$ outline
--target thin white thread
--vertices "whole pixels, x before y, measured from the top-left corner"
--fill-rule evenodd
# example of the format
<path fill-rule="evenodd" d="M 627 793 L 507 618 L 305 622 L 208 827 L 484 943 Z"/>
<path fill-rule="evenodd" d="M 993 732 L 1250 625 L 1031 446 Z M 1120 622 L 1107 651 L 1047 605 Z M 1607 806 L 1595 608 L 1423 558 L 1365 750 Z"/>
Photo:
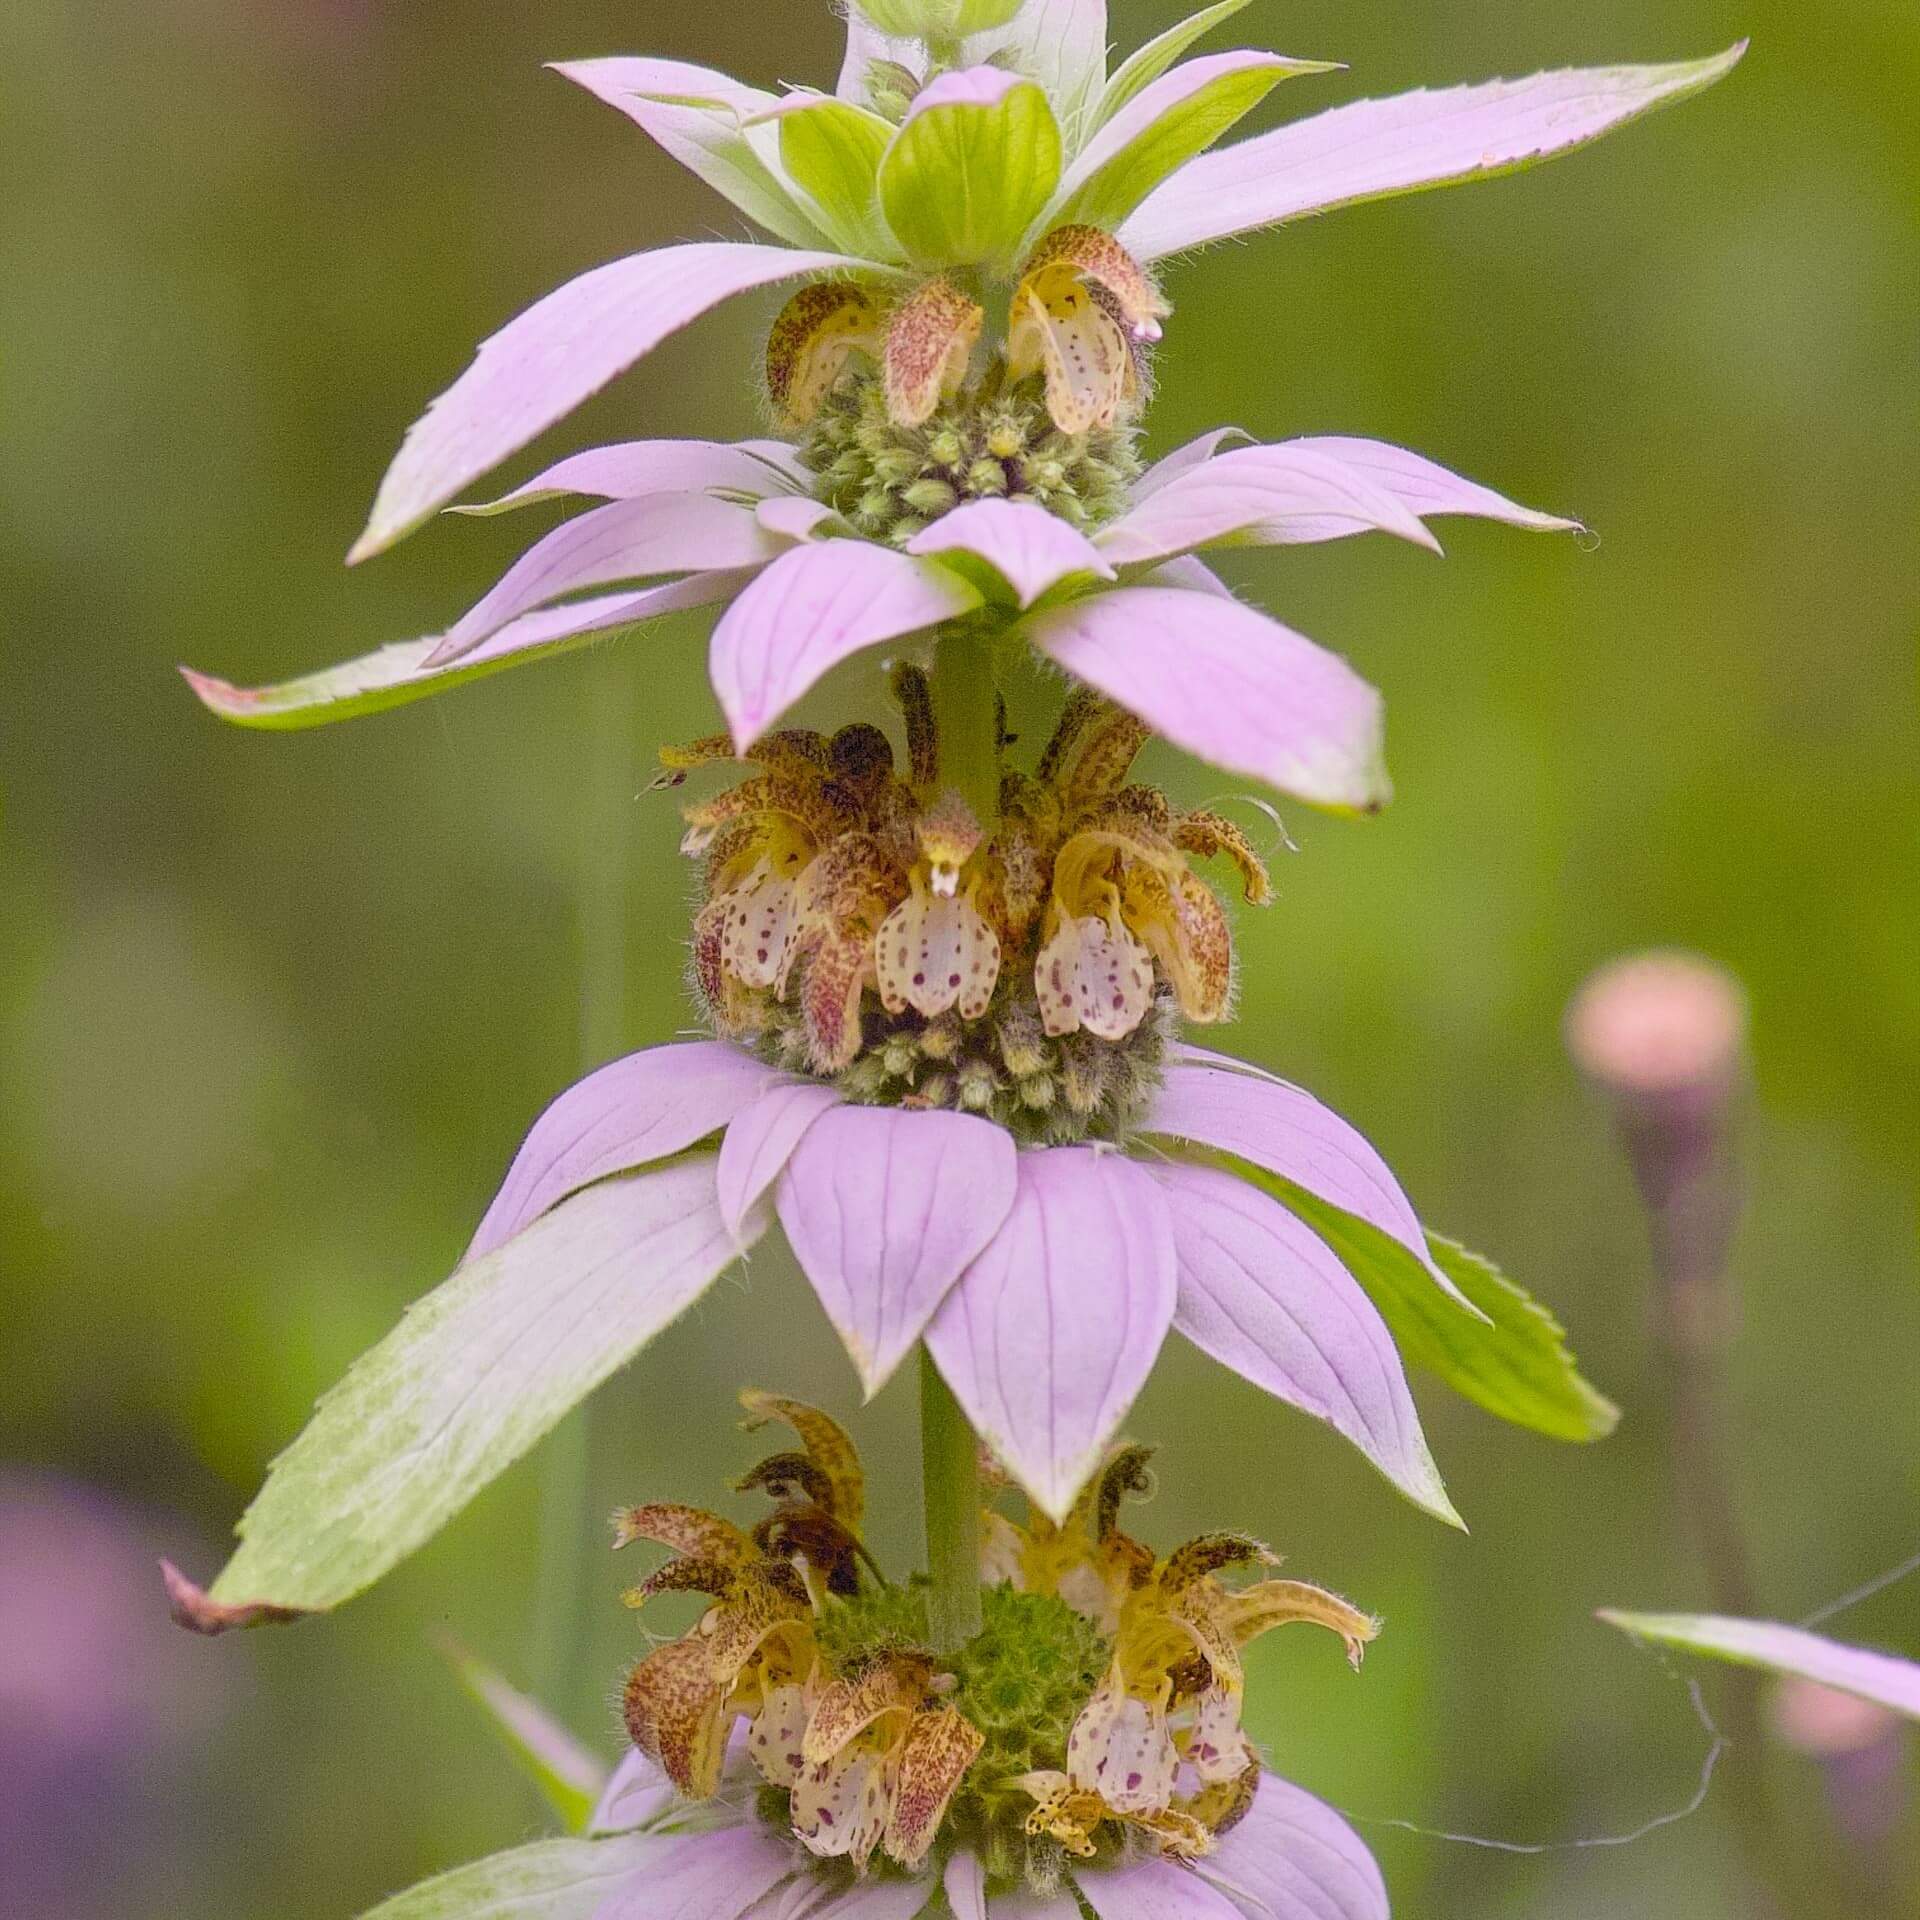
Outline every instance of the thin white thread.
<path fill-rule="evenodd" d="M 1710 1741 L 1695 1789 L 1685 1806 L 1658 1814 L 1626 1833 L 1575 1838 L 1568 1841 L 1524 1843 L 1425 1827 L 1404 1819 L 1363 1816 L 1341 1809 L 1357 1825 L 1393 1828 L 1416 1836 L 1513 1855 L 1530 1856 L 1631 1845 L 1662 1829 L 1697 1815 L 1707 1801 L 1718 1766 L 1730 1744 L 1711 1716 L 1699 1681 L 1689 1678 L 1683 1681 L 1697 1718 Z M 1671 1678 L 1681 1678 L 1663 1658 L 1659 1662 Z"/>
<path fill-rule="evenodd" d="M 1803 1629 L 1820 1625 L 1906 1578 L 1920 1571 L 1920 1552 L 1916 1552 L 1903 1562 L 1808 1614 L 1797 1623 Z"/>
<path fill-rule="evenodd" d="M 1290 834 L 1278 809 L 1258 795 L 1242 791 L 1229 792 L 1203 800 L 1200 805 L 1204 810 L 1222 811 L 1233 802 L 1252 807 L 1264 816 L 1274 831 L 1275 839 L 1262 851 L 1270 858 L 1276 847 L 1290 854 L 1298 854 L 1301 849 Z"/>

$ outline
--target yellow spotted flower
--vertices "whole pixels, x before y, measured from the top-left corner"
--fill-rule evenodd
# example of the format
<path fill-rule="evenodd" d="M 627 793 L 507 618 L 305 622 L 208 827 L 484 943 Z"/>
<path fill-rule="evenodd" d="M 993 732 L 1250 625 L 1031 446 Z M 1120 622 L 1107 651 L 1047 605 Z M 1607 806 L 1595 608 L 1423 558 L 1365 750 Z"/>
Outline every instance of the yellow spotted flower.
<path fill-rule="evenodd" d="M 1019 1591 L 1056 1594 L 1112 1638 L 1109 1664 L 1069 1732 L 1064 1767 L 1022 1775 L 1019 1784 L 1037 1802 L 1028 1825 L 1089 1858 L 1100 1823 L 1113 1819 L 1151 1831 L 1168 1852 L 1205 1852 L 1223 1814 L 1257 1771 L 1258 1761 L 1240 1728 L 1244 1647 L 1275 1627 L 1304 1620 L 1338 1632 L 1356 1669 L 1379 1623 L 1329 1592 L 1294 1580 L 1266 1579 L 1235 1589 L 1218 1578 L 1229 1567 L 1274 1560 L 1261 1544 L 1234 1532 L 1202 1535 L 1161 1560 L 1118 1528 L 1122 1500 L 1148 1490 L 1147 1450 L 1123 1444 L 1059 1525 L 1036 1510 L 1022 1527 L 991 1507 L 983 1515 L 983 1578 L 1004 1578 Z M 1182 1792 L 1183 1770 L 1194 1778 Z"/>

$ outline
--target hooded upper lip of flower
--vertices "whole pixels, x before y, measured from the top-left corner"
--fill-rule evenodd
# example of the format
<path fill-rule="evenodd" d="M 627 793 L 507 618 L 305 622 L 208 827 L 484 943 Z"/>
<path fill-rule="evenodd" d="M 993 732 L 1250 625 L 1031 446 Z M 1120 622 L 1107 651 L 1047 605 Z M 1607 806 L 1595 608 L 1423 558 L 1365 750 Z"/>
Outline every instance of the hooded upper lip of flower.
<path fill-rule="evenodd" d="M 1110 233 L 1142 264 L 1228 236 L 1369 198 L 1508 171 L 1572 147 L 1713 82 L 1745 48 L 1693 63 L 1557 73 L 1351 104 L 1204 154 L 1277 81 L 1320 66 L 1246 51 L 1179 61 L 1222 8 L 1171 29 L 1108 75 L 1103 0 L 1034 0 L 1007 26 L 968 43 L 970 67 L 936 77 L 895 125 L 862 104 L 868 63 L 898 52 L 854 12 L 837 94 L 770 94 L 686 63 L 631 58 L 567 63 L 558 70 L 615 106 L 784 245 L 703 241 L 640 254 L 581 275 L 508 324 L 408 434 L 354 558 L 389 546 L 679 328 L 736 294 L 785 281 L 852 276 L 901 291 L 946 266 L 1009 277 L 1066 222 Z M 225 718 L 269 727 L 304 726 L 396 704 L 677 609 L 731 601 L 712 638 L 712 681 L 738 745 L 746 747 L 837 662 L 994 602 L 1045 655 L 1201 757 L 1319 805 L 1368 810 L 1385 799 L 1378 696 L 1336 657 L 1233 599 L 1191 554 L 1214 545 L 1314 541 L 1377 528 L 1432 547 L 1427 517 L 1468 512 L 1531 528 L 1566 528 L 1398 448 L 1325 437 L 1225 452 L 1214 433 L 1167 457 L 1135 486 L 1129 511 L 1090 539 L 1022 501 L 978 501 L 942 516 L 899 551 L 859 539 L 806 491 L 812 479 L 782 442 L 639 441 L 573 456 L 494 506 L 576 492 L 608 500 L 546 536 L 450 631 L 275 687 L 249 689 L 190 673 L 196 692 Z M 939 187 L 956 165 L 982 190 L 958 197 Z"/>

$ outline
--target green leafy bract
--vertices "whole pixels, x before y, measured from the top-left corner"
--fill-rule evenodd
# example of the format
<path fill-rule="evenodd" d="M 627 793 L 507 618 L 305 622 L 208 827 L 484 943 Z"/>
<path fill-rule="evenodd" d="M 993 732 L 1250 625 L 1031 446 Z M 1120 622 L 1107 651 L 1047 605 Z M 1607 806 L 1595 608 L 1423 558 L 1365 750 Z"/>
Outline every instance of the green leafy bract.
<path fill-rule="evenodd" d="M 1618 1423 L 1618 1409 L 1583 1378 L 1552 1314 L 1493 1264 L 1439 1235 L 1427 1235 L 1428 1249 L 1439 1268 L 1486 1318 L 1476 1319 L 1445 1294 L 1411 1251 L 1383 1231 L 1282 1178 L 1236 1160 L 1233 1168 L 1297 1214 L 1335 1251 L 1387 1321 L 1405 1357 L 1435 1373 L 1467 1398 L 1502 1419 L 1566 1442 L 1589 1442 L 1606 1437 Z"/>
<path fill-rule="evenodd" d="M 602 1182 L 573 1195 L 493 1252 L 463 1267 L 426 1297 L 321 1400 L 313 1420 L 271 1468 L 266 1484 L 240 1522 L 241 1545 L 209 1593 L 214 1608 L 271 1608 L 297 1614 L 328 1610 L 359 1593 L 431 1536 L 701 1294 L 738 1251 L 716 1207 L 712 1154 L 702 1153 Z"/>
<path fill-rule="evenodd" d="M 1029 81 L 1001 84 L 1000 77 L 943 93 L 938 80 L 923 93 L 880 164 L 877 190 L 891 232 L 915 263 L 927 267 L 1008 263 L 1059 183 L 1062 163 L 1061 132 L 1044 92 Z M 979 70 L 945 77 L 957 83 L 975 83 Z"/>
<path fill-rule="evenodd" d="M 823 95 L 783 109 L 778 118 L 781 163 L 789 175 L 814 201 L 835 241 L 855 253 L 887 255 L 893 249 L 879 217 L 876 195 L 880 163 L 896 131 L 887 120 L 863 107 Z"/>
<path fill-rule="evenodd" d="M 594 1840 L 568 1839 L 544 1841 L 498 1854 L 442 1874 L 386 1901 L 363 1920 L 505 1920 L 590 1920 L 618 1883 L 657 1856 L 668 1843 L 650 1834 L 629 1834 Z"/>
<path fill-rule="evenodd" d="M 1107 80 L 1087 129 L 1089 136 L 1145 88 L 1171 68 L 1192 45 L 1250 4 L 1250 0 L 1219 0 L 1137 48 Z"/>

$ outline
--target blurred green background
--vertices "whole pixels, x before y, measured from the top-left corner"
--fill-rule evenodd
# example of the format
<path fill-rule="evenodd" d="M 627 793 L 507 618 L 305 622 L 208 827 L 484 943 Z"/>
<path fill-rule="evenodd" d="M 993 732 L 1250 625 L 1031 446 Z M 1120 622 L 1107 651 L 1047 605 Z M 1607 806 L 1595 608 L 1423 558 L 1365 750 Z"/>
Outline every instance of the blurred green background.
<path fill-rule="evenodd" d="M 670 802 L 640 794 L 653 745 L 714 724 L 692 623 L 341 728 L 282 738 L 227 731 L 193 705 L 173 664 L 267 680 L 445 624 L 514 552 L 529 523 L 445 522 L 352 576 L 338 566 L 401 430 L 501 320 L 575 270 L 673 236 L 739 232 L 737 219 L 618 117 L 539 70 L 543 58 L 652 50 L 771 81 L 830 81 L 839 33 L 823 4 L 634 7 L 607 0 L 9 0 L 0 15 L 0 1811 L 0 1908 L 25 1915 L 348 1917 L 422 1874 L 537 1833 L 543 1819 L 430 1650 L 447 1630 L 524 1682 L 536 1666 L 537 1458 L 380 1587 L 327 1624 L 203 1644 L 164 1624 L 153 1555 L 211 1574 L 230 1524 L 319 1391 L 449 1267 L 531 1115 L 578 1069 L 583 891 L 611 857 L 626 873 L 626 1042 L 683 1028 L 684 871 Z M 1562 1055 L 1560 1010 L 1589 967 L 1625 947 L 1681 941 L 1723 960 L 1752 991 L 1756 1056 L 1735 1389 L 1742 1507 L 1768 1611 L 1793 1618 L 1911 1551 L 1920 1533 L 1914 1153 L 1920 1094 L 1916 759 L 1920 19 L 1909 0 L 1454 0 L 1443 6 L 1297 0 L 1244 15 L 1240 39 L 1351 62 L 1353 73 L 1282 88 L 1270 117 L 1357 95 L 1563 64 L 1696 56 L 1752 33 L 1749 61 L 1715 92 L 1535 174 L 1310 221 L 1174 268 L 1152 448 L 1212 426 L 1380 434 L 1599 529 L 1598 550 L 1455 522 L 1445 564 L 1385 541 L 1236 558 L 1235 582 L 1351 658 L 1388 693 L 1398 804 L 1365 826 L 1289 814 L 1279 905 L 1243 925 L 1244 1008 L 1226 1043 L 1309 1083 L 1373 1134 L 1431 1221 L 1494 1255 L 1563 1312 L 1587 1369 L 1627 1410 L 1617 1438 L 1590 1450 L 1537 1441 L 1416 1382 L 1469 1539 L 1405 1508 L 1348 1448 L 1184 1351 L 1170 1351 L 1131 1426 L 1162 1443 L 1162 1496 L 1141 1527 L 1164 1546 L 1201 1522 L 1249 1527 L 1390 1622 L 1360 1681 L 1313 1639 L 1261 1649 L 1255 1722 L 1281 1768 L 1355 1813 L 1529 1841 L 1625 1829 L 1688 1798 L 1706 1741 L 1678 1684 L 1589 1611 L 1705 1598 L 1673 1509 L 1641 1223 L 1604 1119 Z M 565 1628 L 567 1714 L 611 1753 L 617 1679 L 638 1643 L 597 1516 L 636 1496 L 708 1499 L 755 1451 L 730 1425 L 743 1376 L 855 1413 L 855 1380 L 781 1252 L 765 1253 L 594 1402 L 588 1602 Z M 1406 1917 L 1736 1914 L 1726 1800 L 1629 1848 L 1515 1858 L 1367 1825 Z M 556 440 L 756 431 L 753 348 L 772 306 L 746 301 L 677 338 Z M 913 1393 L 899 1384 L 854 1423 L 880 1483 L 885 1558 L 913 1554 Z M 1819 1877 L 1830 1828 L 1811 1761 L 1740 1752 L 1727 1767 L 1769 1766 L 1786 1836 Z M 1835 1631 L 1920 1653 L 1919 1581 L 1847 1615 Z M 617 808 L 595 796 L 585 739 L 628 714 Z M 1120 3 L 1123 47 L 1176 18 L 1171 0 Z M 1191 802 L 1221 785 L 1164 754 L 1154 769 Z"/>

